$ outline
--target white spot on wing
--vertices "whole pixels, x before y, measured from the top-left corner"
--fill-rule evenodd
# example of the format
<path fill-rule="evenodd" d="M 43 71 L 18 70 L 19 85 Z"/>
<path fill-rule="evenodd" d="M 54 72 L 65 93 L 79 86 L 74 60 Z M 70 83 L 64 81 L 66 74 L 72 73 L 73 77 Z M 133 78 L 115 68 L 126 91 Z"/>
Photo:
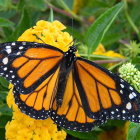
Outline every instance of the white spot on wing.
<path fill-rule="evenodd" d="M 2 60 L 3 64 L 5 64 L 5 66 L 8 62 L 8 58 L 6 57 Z"/>
<path fill-rule="evenodd" d="M 6 46 L 6 49 L 11 49 L 11 46 Z"/>
<path fill-rule="evenodd" d="M 12 75 L 12 78 L 15 78 L 15 75 Z"/>
<path fill-rule="evenodd" d="M 122 84 L 119 85 L 123 88 L 124 88 L 124 85 Z"/>
<path fill-rule="evenodd" d="M 13 42 L 12 45 L 15 45 L 15 42 Z"/>
<path fill-rule="evenodd" d="M 133 96 L 137 97 L 135 96 L 137 96 L 135 92 L 132 92 Z"/>
<path fill-rule="evenodd" d="M 24 48 L 25 47 L 21 46 L 19 48 L 20 50 Z"/>
<path fill-rule="evenodd" d="M 124 91 L 120 90 L 120 93 L 123 94 L 123 92 Z"/>
<path fill-rule="evenodd" d="M 129 89 L 132 90 L 134 89 L 130 86 Z"/>
<path fill-rule="evenodd" d="M 18 52 L 17 51 L 17 55 L 20 55 L 22 53 Z"/>
<path fill-rule="evenodd" d="M 7 69 L 7 67 L 5 67 L 4 70 L 5 72 Z"/>
<path fill-rule="evenodd" d="M 133 99 L 134 98 L 133 94 L 129 94 L 129 99 Z"/>
<path fill-rule="evenodd" d="M 126 107 L 129 111 L 132 107 L 132 106 L 130 102 L 129 101 L 126 105 Z"/>
<path fill-rule="evenodd" d="M 26 45 L 26 42 L 22 42 L 23 45 Z"/>
<path fill-rule="evenodd" d="M 11 49 L 7 49 L 6 51 L 9 55 L 11 53 Z"/>

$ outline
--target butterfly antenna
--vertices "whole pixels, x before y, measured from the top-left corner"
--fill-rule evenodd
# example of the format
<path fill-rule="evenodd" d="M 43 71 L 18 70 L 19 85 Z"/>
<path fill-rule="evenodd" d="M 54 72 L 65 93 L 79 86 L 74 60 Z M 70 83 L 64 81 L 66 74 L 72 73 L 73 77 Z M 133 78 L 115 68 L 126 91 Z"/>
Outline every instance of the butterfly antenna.
<path fill-rule="evenodd" d="M 72 16 L 72 37 L 74 37 L 74 22 L 74 18 Z M 77 42 L 76 44 L 77 40 L 74 38 L 73 41 L 74 46 L 77 48 L 77 44 L 76 46 Z"/>
<path fill-rule="evenodd" d="M 75 39 L 72 40 L 72 41 L 65 46 L 66 47 L 71 46 L 69 45 L 73 42 L 74 45 L 75 43 Z M 72 17 L 72 38 L 74 34 L 73 24 L 73 20 L 74 21 Z"/>
<path fill-rule="evenodd" d="M 74 30 L 73 25 L 74 25 L 73 21 L 74 21 L 72 16 L 72 37 L 74 34 Z"/>
<path fill-rule="evenodd" d="M 45 44 L 46 44 L 40 37 L 35 34 L 31 34 L 36 37 L 36 39 L 40 40 L 41 41 Z"/>

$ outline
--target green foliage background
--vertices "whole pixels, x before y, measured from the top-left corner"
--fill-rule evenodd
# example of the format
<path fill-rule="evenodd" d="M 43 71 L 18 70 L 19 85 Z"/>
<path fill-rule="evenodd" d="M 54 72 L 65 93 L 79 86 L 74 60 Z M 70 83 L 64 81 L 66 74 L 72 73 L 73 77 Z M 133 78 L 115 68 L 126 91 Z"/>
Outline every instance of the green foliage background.
<path fill-rule="evenodd" d="M 103 44 L 106 50 L 113 50 L 125 56 L 126 61 L 133 62 L 140 71 L 140 43 L 139 45 L 140 37 L 140 0 L 80 0 L 0 0 L 0 42 L 14 41 L 27 29 L 33 26 L 37 21 L 42 19 L 51 21 L 56 19 L 61 21 L 65 25 L 69 28 L 65 29 L 74 37 L 79 44 L 78 50 L 79 48 L 80 55 L 92 60 L 110 60 L 110 62 L 115 59 L 108 57 L 97 55 L 93 55 L 92 53 L 97 47 L 99 43 Z M 91 132 L 87 133 L 82 133 L 69 131 L 65 130 L 68 134 L 67 138 L 68 140 L 72 139 L 74 140 L 78 139 L 89 140 L 98 140 L 101 133 L 123 127 L 125 123 L 124 121 L 117 121 L 113 120 L 115 121 L 110 121 L 106 124 L 98 128 Z M 7 106 L 6 102 L 6 98 L 8 90 L 8 82 L 4 78 L 0 78 L 0 140 L 5 140 L 5 125 L 9 119 L 11 121 L 12 112 Z M 140 126 L 131 122 L 128 135 L 126 140 L 139 140 L 140 134 Z M 110 69 L 117 73 L 117 68 L 125 61 L 120 61 L 112 67 Z M 131 44 L 130 41 L 135 41 Z M 103 66 L 108 67 L 104 64 Z"/>

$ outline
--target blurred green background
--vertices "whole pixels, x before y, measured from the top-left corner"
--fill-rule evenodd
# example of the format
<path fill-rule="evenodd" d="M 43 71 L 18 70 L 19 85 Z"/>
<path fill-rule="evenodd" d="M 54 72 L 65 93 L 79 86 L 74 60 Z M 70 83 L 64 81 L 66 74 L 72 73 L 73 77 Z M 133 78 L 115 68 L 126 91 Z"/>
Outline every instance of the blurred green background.
<path fill-rule="evenodd" d="M 5 42 L 11 41 L 15 41 L 25 30 L 35 25 L 38 20 L 58 20 L 63 23 L 67 27 L 66 31 L 70 33 L 74 38 L 79 45 L 78 49 L 80 54 L 80 55 L 95 61 L 100 60 L 99 62 L 105 67 L 113 71 L 114 72 L 118 72 L 118 66 L 122 65 L 124 61 L 113 56 L 101 55 L 94 55 L 93 53 L 101 42 L 106 52 L 111 50 L 119 54 L 125 58 L 125 61 L 129 61 L 133 64 L 140 70 L 140 11 L 140 0 L 125 0 L 121 9 L 116 15 L 112 15 L 112 17 L 115 17 L 112 22 L 111 13 L 107 16 L 106 14 L 105 20 L 108 19 L 108 23 L 113 22 L 110 27 L 105 24 L 105 27 L 98 30 L 103 29 L 100 36 L 96 39 L 100 41 L 91 40 L 85 41 L 87 36 L 95 36 L 95 30 L 93 30 L 92 26 L 103 13 L 121 1 L 122 0 L 0 0 L 0 43 Z M 106 124 L 96 129 L 92 132 L 86 133 L 82 133 L 67 131 L 68 134 L 67 137 L 68 140 L 79 140 L 77 139 L 92 140 L 100 139 L 107 140 L 140 140 L 140 126 L 133 126 L 134 130 L 127 133 L 127 130 L 125 121 L 117 121 L 113 120 L 115 121 L 110 121 Z M 5 79 L 1 77 L 0 80 L 0 140 L 4 140 L 5 134 L 5 125 L 9 119 L 10 121 L 12 116 L 12 111 L 8 108 L 6 102 L 6 98 L 8 90 L 8 83 Z M 93 41 L 95 43 L 89 48 L 88 44 Z M 109 65 L 108 61 L 113 64 Z M 106 33 L 106 28 L 108 30 Z M 115 61 L 117 63 L 112 63 Z"/>

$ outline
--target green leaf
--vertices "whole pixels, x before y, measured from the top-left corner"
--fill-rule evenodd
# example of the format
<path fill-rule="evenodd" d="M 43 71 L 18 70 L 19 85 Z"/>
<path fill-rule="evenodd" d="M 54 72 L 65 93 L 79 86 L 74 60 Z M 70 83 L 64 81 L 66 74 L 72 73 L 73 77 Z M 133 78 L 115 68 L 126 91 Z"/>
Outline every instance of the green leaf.
<path fill-rule="evenodd" d="M 5 128 L 0 128 L 0 140 L 5 140 Z"/>
<path fill-rule="evenodd" d="M 26 2 L 25 0 L 19 0 L 17 4 L 17 10 L 23 10 L 21 9 L 25 6 Z"/>
<path fill-rule="evenodd" d="M 1 11 L 0 13 L 0 17 L 3 18 L 4 18 L 8 19 L 14 17 L 17 11 L 14 9 L 8 9 L 10 10 Z"/>
<path fill-rule="evenodd" d="M 0 128 L 5 128 L 6 123 L 11 120 L 11 116 L 3 115 L 1 116 L 0 117 Z"/>
<path fill-rule="evenodd" d="M 5 0 L 0 0 L 0 6 L 4 6 L 6 2 Z"/>
<path fill-rule="evenodd" d="M 65 130 L 67 133 L 81 140 L 93 140 L 94 137 L 94 140 L 98 140 L 97 136 L 98 138 L 98 136 L 102 131 L 103 130 L 99 128 L 95 128 L 94 131 L 88 132 L 74 132 L 76 131 Z"/>
<path fill-rule="evenodd" d="M 126 122 L 122 120 L 108 120 L 107 123 L 104 124 L 100 127 L 105 130 L 110 130 L 115 127 L 123 127 Z"/>
<path fill-rule="evenodd" d="M 2 102 L 2 105 L 5 101 L 6 103 L 6 99 L 8 91 L 2 90 L 0 90 L 0 102 Z"/>
<path fill-rule="evenodd" d="M 120 3 L 109 9 L 104 13 L 91 25 L 86 33 L 85 37 L 85 41 L 88 47 L 88 54 L 91 54 L 96 48 L 102 40 L 105 34 L 118 14 L 124 5 L 123 1 L 122 3 L 121 1 Z"/>
<path fill-rule="evenodd" d="M 20 19 L 15 31 L 13 33 L 10 37 L 8 41 L 10 41 L 17 40 L 20 35 L 27 29 L 30 28 L 30 23 L 31 23 L 29 14 L 26 8 L 23 8 L 21 16 L 21 19 Z"/>
<path fill-rule="evenodd" d="M 9 20 L 5 18 L 1 18 L 0 16 L 0 27 L 13 27 L 14 25 L 14 23 Z"/>
<path fill-rule="evenodd" d="M 134 58 L 131 60 L 131 63 L 135 65 L 135 66 L 140 72 L 140 56 L 138 56 Z"/>
<path fill-rule="evenodd" d="M 0 11 L 4 9 L 7 9 L 12 6 L 12 0 L 0 0 Z"/>
<path fill-rule="evenodd" d="M 132 17 L 134 23 L 138 26 L 140 25 L 140 19 L 139 21 L 140 14 L 139 9 L 140 5 L 140 1 L 138 0 L 134 2 L 133 5 L 132 9 L 130 9 L 132 10 L 128 9 L 131 17 Z"/>
<path fill-rule="evenodd" d="M 59 0 L 55 1 L 57 2 L 60 7 L 61 7 L 74 17 L 76 20 L 81 21 L 81 17 L 76 15 L 70 8 L 66 3 L 64 0 Z"/>
<path fill-rule="evenodd" d="M 102 41 L 102 42 L 106 47 L 106 45 L 110 45 L 125 37 L 127 35 L 120 33 L 111 33 L 113 34 L 109 34 L 104 37 Z"/>
<path fill-rule="evenodd" d="M 66 4 L 64 0 L 57 0 L 56 3 L 57 1 L 58 5 L 67 11 L 71 11 L 67 4 Z"/>
<path fill-rule="evenodd" d="M 54 21 L 54 17 L 53 10 L 54 9 L 50 8 L 50 14 L 48 20 L 48 21 L 53 22 Z"/>
<path fill-rule="evenodd" d="M 82 40 L 83 38 L 83 36 L 81 32 L 78 31 L 80 30 L 77 30 L 74 28 L 70 26 L 66 26 L 68 27 L 62 31 L 67 32 L 68 32 L 72 35 L 75 40 L 76 38 L 76 42 L 78 40 Z M 79 46 L 78 45 L 78 47 L 79 47 Z"/>
<path fill-rule="evenodd" d="M 43 11 L 46 10 L 47 6 L 45 2 L 45 0 L 31 0 L 27 1 L 27 4 L 25 5 L 29 4 L 29 6 L 33 7 L 35 9 Z"/>
<path fill-rule="evenodd" d="M 0 83 L 3 87 L 8 88 L 9 83 L 5 78 L 1 77 L 0 78 Z"/>
<path fill-rule="evenodd" d="M 4 115 L 8 116 L 12 116 L 12 110 L 6 105 L 8 104 L 3 104 L 1 105 L 0 106 L 0 116 Z"/>
<path fill-rule="evenodd" d="M 74 0 L 65 0 L 65 2 L 70 9 L 74 8 L 73 7 Z"/>
<path fill-rule="evenodd" d="M 13 32 L 14 29 L 9 27 L 3 27 L 3 29 L 4 37 L 5 37 L 2 42 L 7 42 L 9 37 L 10 37 Z"/>
<path fill-rule="evenodd" d="M 130 123 L 128 131 L 127 140 L 140 140 L 140 125 L 135 123 Z"/>

